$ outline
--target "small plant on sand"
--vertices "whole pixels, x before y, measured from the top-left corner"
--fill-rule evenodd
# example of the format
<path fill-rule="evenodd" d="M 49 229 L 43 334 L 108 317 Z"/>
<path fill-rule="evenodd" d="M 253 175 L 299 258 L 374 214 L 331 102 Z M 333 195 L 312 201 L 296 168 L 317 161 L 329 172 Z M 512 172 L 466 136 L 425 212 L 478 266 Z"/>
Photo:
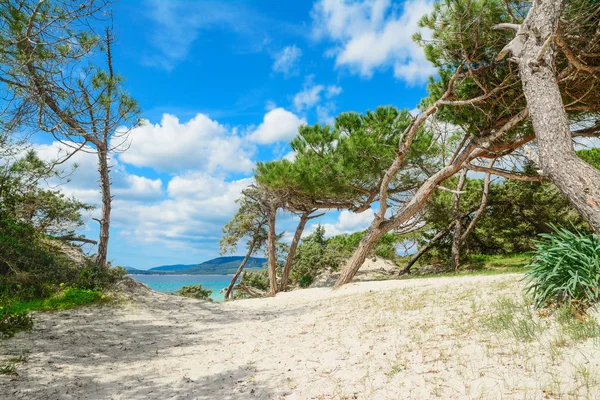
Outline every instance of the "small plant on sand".
<path fill-rule="evenodd" d="M 193 298 L 203 300 L 212 301 L 211 296 L 213 290 L 207 289 L 203 289 L 201 284 L 193 285 L 184 286 L 175 292 L 176 295 Z"/>
<path fill-rule="evenodd" d="M 505 332 L 509 334 L 519 341 L 531 341 L 537 338 L 542 332 L 544 328 L 540 322 L 536 320 L 533 310 L 529 306 L 517 304 L 507 297 L 502 297 L 495 303 L 495 310 L 493 314 L 484 318 L 482 322 L 485 327 L 490 330 L 496 332 Z"/>
<path fill-rule="evenodd" d="M 600 237 L 593 234 L 584 234 L 554 227 L 554 233 L 539 235 L 546 240 L 536 242 L 537 249 L 532 261 L 528 266 L 525 279 L 529 282 L 525 290 L 528 294 L 532 295 L 536 308 L 559 305 L 566 305 L 570 308 L 579 312 L 584 312 L 600 300 Z"/>
<path fill-rule="evenodd" d="M 0 375 L 18 375 L 18 373 L 16 371 L 16 366 L 14 363 L 10 363 L 5 365 L 0 365 Z"/>
<path fill-rule="evenodd" d="M 581 315 L 571 309 L 566 305 L 562 305 L 555 313 L 555 318 L 559 325 L 561 334 L 569 337 L 575 342 L 580 342 L 589 339 L 600 340 L 600 325 L 592 318 L 587 315 Z"/>

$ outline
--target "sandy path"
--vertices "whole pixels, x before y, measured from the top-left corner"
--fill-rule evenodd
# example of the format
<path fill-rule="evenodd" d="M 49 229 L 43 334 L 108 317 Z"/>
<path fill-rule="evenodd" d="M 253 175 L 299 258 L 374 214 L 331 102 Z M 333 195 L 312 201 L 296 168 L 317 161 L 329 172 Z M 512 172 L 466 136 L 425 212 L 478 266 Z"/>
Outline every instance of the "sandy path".
<path fill-rule="evenodd" d="M 598 379 L 599 347 L 591 341 L 562 348 L 560 358 L 550 354 L 545 339 L 525 344 L 481 328 L 477 321 L 492 312 L 491 305 L 501 294 L 520 299 L 519 275 L 503 275 L 354 283 L 334 293 L 328 288 L 310 289 L 280 294 L 276 298 L 239 301 L 220 305 L 156 293 L 118 307 L 94 307 L 65 312 L 37 314 L 33 333 L 20 335 L 6 343 L 13 354 L 28 353 L 27 362 L 19 366 L 19 378 L 0 377 L 0 399 L 312 399 L 483 398 L 598 398 L 593 379 Z"/>

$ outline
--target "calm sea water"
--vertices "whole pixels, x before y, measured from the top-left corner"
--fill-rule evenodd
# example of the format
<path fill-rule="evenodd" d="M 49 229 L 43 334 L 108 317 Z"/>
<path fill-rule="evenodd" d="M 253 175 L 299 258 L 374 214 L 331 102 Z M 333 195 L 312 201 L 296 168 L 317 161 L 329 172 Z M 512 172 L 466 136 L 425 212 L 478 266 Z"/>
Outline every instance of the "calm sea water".
<path fill-rule="evenodd" d="M 228 286 L 233 276 L 234 275 L 128 275 L 132 278 L 147 285 L 154 290 L 161 292 L 173 292 L 179 289 L 183 286 L 201 284 L 203 288 L 212 290 L 211 298 L 215 301 L 222 302 L 225 298 L 220 292 L 223 288 Z"/>

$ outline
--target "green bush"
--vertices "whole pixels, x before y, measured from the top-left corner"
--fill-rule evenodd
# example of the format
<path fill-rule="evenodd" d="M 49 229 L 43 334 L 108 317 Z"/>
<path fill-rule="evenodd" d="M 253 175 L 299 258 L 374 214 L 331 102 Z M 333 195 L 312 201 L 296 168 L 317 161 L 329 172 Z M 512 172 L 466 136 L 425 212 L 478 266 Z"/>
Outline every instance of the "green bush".
<path fill-rule="evenodd" d="M 193 298 L 203 300 L 212 301 L 211 296 L 213 290 L 207 289 L 203 289 L 201 283 L 196 285 L 192 285 L 184 286 L 175 292 L 176 295 Z"/>
<path fill-rule="evenodd" d="M 84 289 L 103 290 L 107 289 L 123 279 L 127 273 L 126 269 L 122 267 L 114 267 L 100 268 L 90 261 L 87 265 L 80 269 L 73 285 L 74 286 Z"/>
<path fill-rule="evenodd" d="M 597 235 L 572 232 L 566 229 L 553 227 L 555 233 L 539 235 L 546 240 L 536 242 L 536 251 L 531 262 L 527 267 L 526 277 L 527 285 L 526 292 L 532 295 L 536 308 L 554 305 L 567 305 L 580 311 L 584 311 L 598 302 L 600 298 L 600 239 Z"/>
<path fill-rule="evenodd" d="M 265 269 L 257 271 L 249 272 L 244 272 L 241 281 L 247 286 L 253 287 L 259 289 L 263 291 L 269 291 L 269 282 L 268 271 Z"/>
<path fill-rule="evenodd" d="M 299 281 L 299 283 L 298 283 L 301 288 L 307 288 L 311 285 L 313 281 L 313 277 L 310 275 L 304 275 Z"/>
<path fill-rule="evenodd" d="M 26 311 L 16 312 L 11 311 L 8 306 L 0 306 L 0 338 L 9 338 L 14 336 L 18 331 L 31 331 L 33 323 L 31 316 Z"/>

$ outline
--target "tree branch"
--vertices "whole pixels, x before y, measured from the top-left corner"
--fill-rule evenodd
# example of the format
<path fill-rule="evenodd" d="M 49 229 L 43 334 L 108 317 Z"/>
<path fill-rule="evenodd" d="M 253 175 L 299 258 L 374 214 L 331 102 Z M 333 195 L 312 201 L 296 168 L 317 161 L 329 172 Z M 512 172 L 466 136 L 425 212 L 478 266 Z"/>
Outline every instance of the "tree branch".
<path fill-rule="evenodd" d="M 545 178 L 541 176 L 532 176 L 520 174 L 516 174 L 509 171 L 502 170 L 486 167 L 475 165 L 471 163 L 467 163 L 465 167 L 471 170 L 481 172 L 489 173 L 509 179 L 512 179 L 524 181 L 531 181 L 540 182 L 545 181 Z"/>

